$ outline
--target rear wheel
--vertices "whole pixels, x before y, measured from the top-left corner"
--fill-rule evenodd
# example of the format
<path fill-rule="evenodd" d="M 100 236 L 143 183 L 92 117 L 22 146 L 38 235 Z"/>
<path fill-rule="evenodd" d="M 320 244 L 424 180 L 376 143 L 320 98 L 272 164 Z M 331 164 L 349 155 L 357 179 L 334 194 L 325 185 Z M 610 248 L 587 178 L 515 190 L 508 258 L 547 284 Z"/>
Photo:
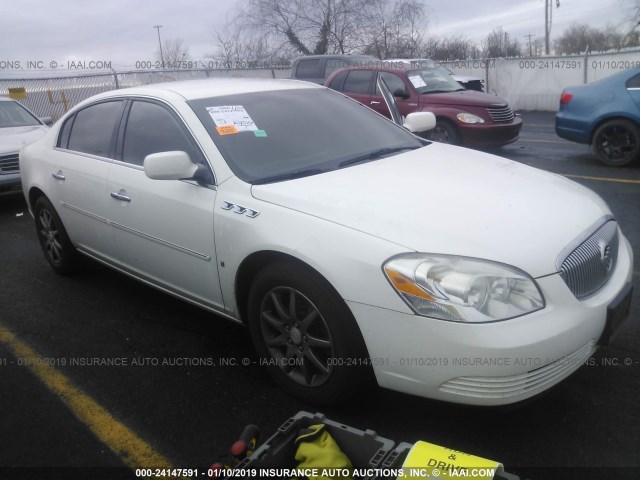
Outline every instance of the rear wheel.
<path fill-rule="evenodd" d="M 310 269 L 290 263 L 275 263 L 268 266 L 257 275 L 250 290 L 248 310 L 251 334 L 262 363 L 277 384 L 290 394 L 306 402 L 321 405 L 331 404 L 346 399 L 354 394 L 369 376 L 368 355 L 360 332 L 348 307 L 324 279 Z"/>
<path fill-rule="evenodd" d="M 640 129 L 633 123 L 629 121 L 620 119 L 608 121 L 599 127 L 594 134 L 592 146 L 593 150 L 604 164 L 611 166 L 624 166 L 632 163 L 640 158 Z"/>
<path fill-rule="evenodd" d="M 36 229 L 39 241 L 46 259 L 54 270 L 60 274 L 68 274 L 75 270 L 78 260 L 78 254 L 76 250 L 73 246 L 61 221 L 51 202 L 45 197 L 39 197 L 34 205 L 34 210 Z"/>

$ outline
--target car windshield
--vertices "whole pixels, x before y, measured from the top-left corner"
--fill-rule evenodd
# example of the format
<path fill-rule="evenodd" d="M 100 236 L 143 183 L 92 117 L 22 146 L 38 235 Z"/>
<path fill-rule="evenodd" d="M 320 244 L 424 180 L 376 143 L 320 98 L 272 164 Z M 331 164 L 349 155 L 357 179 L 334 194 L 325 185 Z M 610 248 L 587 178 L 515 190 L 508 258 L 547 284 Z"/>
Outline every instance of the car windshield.
<path fill-rule="evenodd" d="M 403 128 L 396 125 L 363 105 L 325 88 L 311 89 L 298 89 L 270 91 L 193 100 L 188 102 L 205 127 L 232 170 L 241 179 L 251 184 L 268 183 L 317 174 L 338 169 L 392 155 L 403 151 L 422 147 L 424 143 Z"/>
<path fill-rule="evenodd" d="M 17 102 L 11 101 L 0 101 L 0 128 L 18 127 L 25 126 L 41 125 L 37 118 L 35 117 Z"/>
<path fill-rule="evenodd" d="M 433 68 L 425 68 L 417 70 L 412 70 L 407 72 L 407 77 L 419 94 L 436 93 L 451 92 L 464 90 L 459 83 L 455 81 L 447 71 L 439 67 Z"/>

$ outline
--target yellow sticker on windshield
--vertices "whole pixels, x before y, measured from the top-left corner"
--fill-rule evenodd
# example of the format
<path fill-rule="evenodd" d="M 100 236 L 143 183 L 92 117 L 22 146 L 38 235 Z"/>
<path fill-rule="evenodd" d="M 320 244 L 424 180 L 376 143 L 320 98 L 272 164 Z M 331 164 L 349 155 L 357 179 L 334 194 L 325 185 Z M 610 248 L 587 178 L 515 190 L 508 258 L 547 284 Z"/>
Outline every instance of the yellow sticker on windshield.
<path fill-rule="evenodd" d="M 240 133 L 238 129 L 235 125 L 231 124 L 229 125 L 224 125 L 216 127 L 216 131 L 222 136 L 227 135 Z"/>
<path fill-rule="evenodd" d="M 422 441 L 417 441 L 409 452 L 403 464 L 404 478 L 417 478 L 446 479 L 462 477 L 477 480 L 492 480 L 497 472 L 503 472 L 503 465 L 498 462 Z"/>

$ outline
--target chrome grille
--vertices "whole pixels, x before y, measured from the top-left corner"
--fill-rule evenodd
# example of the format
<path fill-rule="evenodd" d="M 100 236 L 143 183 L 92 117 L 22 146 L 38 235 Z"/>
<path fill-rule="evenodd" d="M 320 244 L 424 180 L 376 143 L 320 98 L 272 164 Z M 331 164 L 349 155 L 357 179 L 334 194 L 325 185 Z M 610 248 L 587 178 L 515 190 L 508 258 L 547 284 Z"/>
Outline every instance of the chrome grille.
<path fill-rule="evenodd" d="M 613 220 L 608 220 L 579 244 L 576 248 L 572 249 L 564 258 L 559 258 L 559 268 L 561 276 L 576 298 L 582 299 L 596 292 L 607 282 L 615 268 L 618 255 L 619 240 L 617 223 Z"/>
<path fill-rule="evenodd" d="M 506 122 L 511 122 L 515 117 L 515 116 L 509 105 L 498 105 L 494 106 L 487 107 L 488 112 L 492 120 L 497 123 Z"/>
<path fill-rule="evenodd" d="M 0 156 L 0 173 L 4 174 L 13 173 L 19 172 L 19 157 L 17 153 L 16 154 L 6 155 Z"/>

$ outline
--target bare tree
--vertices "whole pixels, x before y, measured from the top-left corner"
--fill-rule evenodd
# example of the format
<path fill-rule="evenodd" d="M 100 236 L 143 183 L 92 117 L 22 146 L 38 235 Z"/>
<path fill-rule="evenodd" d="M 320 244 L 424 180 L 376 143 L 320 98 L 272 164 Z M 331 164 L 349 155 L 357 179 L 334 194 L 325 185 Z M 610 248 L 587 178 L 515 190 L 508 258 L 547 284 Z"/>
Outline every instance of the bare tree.
<path fill-rule="evenodd" d="M 417 0 L 397 0 L 393 3 L 387 0 L 376 0 L 371 2 L 364 18 L 364 23 L 367 27 L 365 53 L 372 54 L 382 59 L 389 58 L 414 58 L 419 56 L 424 46 L 424 40 L 428 25 L 428 17 L 423 3 Z"/>
<path fill-rule="evenodd" d="M 502 26 L 493 30 L 486 38 L 484 42 L 484 49 L 483 53 L 485 57 L 490 58 L 521 56 L 521 50 L 520 45 L 517 39 L 510 40 L 508 33 L 503 31 Z"/>
<path fill-rule="evenodd" d="M 259 36 L 253 35 L 241 26 L 236 25 L 221 31 L 216 31 L 215 36 L 218 47 L 217 52 L 208 57 L 214 59 L 217 67 L 229 69 L 242 68 L 257 68 L 279 66 L 279 65 L 288 66 L 295 53 L 290 49 L 285 48 L 281 45 L 274 46 L 273 38 L 263 35 Z"/>
<path fill-rule="evenodd" d="M 161 55 L 160 50 L 156 51 L 156 58 L 169 68 L 174 67 L 179 65 L 181 61 L 187 61 L 190 59 L 188 49 L 182 38 L 166 39 L 162 45 L 162 53 Z"/>
<path fill-rule="evenodd" d="M 480 58 L 481 53 L 475 43 L 464 37 L 455 37 L 443 38 L 432 37 L 426 42 L 423 56 L 440 61 L 475 59 Z"/>
<path fill-rule="evenodd" d="M 363 21 L 366 15 L 367 7 L 375 0 L 249 0 L 241 14 L 243 23 L 250 26 L 255 31 L 259 31 L 263 34 L 275 34 L 281 38 L 299 54 L 350 53 L 362 47 L 362 34 L 366 28 Z"/>
<path fill-rule="evenodd" d="M 623 6 L 626 4 L 626 9 L 628 13 L 626 16 L 628 24 L 629 32 L 631 32 L 640 30 L 640 0 L 630 0 L 628 3 L 624 0 L 622 0 Z"/>
<path fill-rule="evenodd" d="M 574 23 L 564 31 L 560 37 L 556 40 L 556 51 L 560 54 L 577 54 L 592 51 L 600 51 L 617 50 L 627 47 L 632 47 L 640 45 L 640 31 L 632 31 L 626 34 L 622 33 L 612 26 L 608 26 L 601 30 L 590 26 L 586 24 L 580 24 Z"/>

